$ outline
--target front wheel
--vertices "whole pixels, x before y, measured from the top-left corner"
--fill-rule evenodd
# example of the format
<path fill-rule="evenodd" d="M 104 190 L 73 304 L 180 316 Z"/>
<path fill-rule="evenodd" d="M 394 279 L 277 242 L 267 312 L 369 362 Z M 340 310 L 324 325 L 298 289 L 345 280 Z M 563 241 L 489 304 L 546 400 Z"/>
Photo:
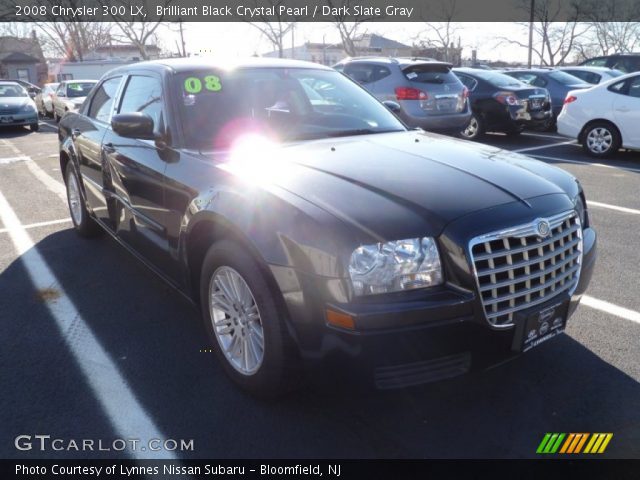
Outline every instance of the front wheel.
<path fill-rule="evenodd" d="M 100 228 L 94 220 L 90 216 L 86 208 L 79 181 L 74 165 L 69 161 L 66 167 L 65 178 L 68 204 L 71 218 L 74 228 L 79 235 L 85 237 L 93 237 L 100 233 Z"/>
<path fill-rule="evenodd" d="M 250 255 L 235 242 L 224 240 L 213 244 L 207 253 L 202 268 L 200 289 L 203 318 L 217 357 L 229 377 L 244 390 L 261 397 L 272 398 L 284 393 L 291 384 L 292 374 L 296 369 L 291 341 L 286 330 L 284 309 L 276 299 L 260 266 Z"/>
<path fill-rule="evenodd" d="M 470 140 L 476 140 L 481 137 L 484 133 L 484 125 L 482 120 L 479 115 L 473 114 L 470 119 L 468 125 L 459 134 L 464 138 Z"/>
<path fill-rule="evenodd" d="M 614 126 L 607 122 L 595 122 L 586 128 L 584 132 L 582 145 L 585 152 L 594 157 L 606 157 L 610 156 L 620 148 L 621 144 L 621 138 L 619 132 Z"/>
<path fill-rule="evenodd" d="M 30 125 L 30 130 L 33 132 L 35 132 L 39 131 L 39 124 L 37 123 L 35 123 Z"/>

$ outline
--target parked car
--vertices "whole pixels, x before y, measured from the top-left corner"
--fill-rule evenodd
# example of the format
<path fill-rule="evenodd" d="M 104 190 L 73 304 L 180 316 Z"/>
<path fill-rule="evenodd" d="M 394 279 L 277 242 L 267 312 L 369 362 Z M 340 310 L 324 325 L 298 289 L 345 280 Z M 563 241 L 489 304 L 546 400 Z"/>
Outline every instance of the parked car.
<path fill-rule="evenodd" d="M 363 57 L 345 59 L 334 67 L 363 86 L 382 102 L 397 102 L 401 108 L 395 112 L 409 127 L 419 127 L 426 130 L 457 133 L 468 124 L 471 114 L 467 100 L 467 90 L 453 73 L 451 64 L 430 60 L 414 58 Z"/>
<path fill-rule="evenodd" d="M 499 362 L 536 346 L 561 332 L 590 280 L 596 254 L 596 234 L 590 225 L 584 194 L 577 180 L 567 172 L 527 157 L 421 131 L 408 130 L 392 113 L 356 83 L 332 69 L 307 62 L 255 58 L 231 64 L 199 58 L 157 60 L 115 69 L 99 82 L 78 112 L 67 113 L 59 124 L 60 160 L 74 229 L 87 237 L 102 229 L 200 307 L 215 354 L 232 380 L 251 392 L 272 397 L 296 379 L 297 369 L 319 362 L 337 361 L 340 369 L 385 389 L 439 380 Z"/>
<path fill-rule="evenodd" d="M 640 70 L 640 53 L 631 53 L 627 54 L 612 54 L 614 55 L 595 57 L 584 61 L 579 65 L 584 66 L 589 66 L 604 67 L 619 70 L 625 73 L 632 73 Z"/>
<path fill-rule="evenodd" d="M 585 151 L 594 157 L 606 157 L 611 155 L 621 148 L 640 149 L 640 73 L 636 72 L 609 81 L 587 90 L 578 90 L 569 92 L 558 120 L 558 133 L 576 139 L 582 144 Z"/>
<path fill-rule="evenodd" d="M 2 79 L 0 82 L 5 82 L 5 81 L 18 83 L 20 85 L 25 89 L 30 97 L 33 98 L 42 90 L 38 86 L 26 81 L 17 79 Z"/>
<path fill-rule="evenodd" d="M 556 67 L 556 69 L 563 71 L 580 79 L 590 84 L 598 84 L 620 76 L 625 74 L 621 71 L 605 67 L 583 66 L 568 66 L 564 67 Z"/>
<path fill-rule="evenodd" d="M 52 99 L 53 109 L 53 116 L 57 123 L 63 115 L 70 111 L 76 111 L 83 103 L 88 94 L 96 84 L 98 80 L 70 80 L 62 81 L 58 86 Z"/>
<path fill-rule="evenodd" d="M 564 100 L 568 92 L 572 90 L 591 87 L 591 85 L 578 78 L 561 71 L 550 69 L 537 68 L 537 69 L 519 69 L 505 71 L 504 73 L 530 85 L 547 89 L 551 97 L 553 118 L 549 125 L 548 129 L 554 129 L 556 120 L 562 108 Z"/>
<path fill-rule="evenodd" d="M 20 125 L 29 126 L 32 132 L 39 130 L 37 109 L 33 100 L 29 97 L 28 93 L 22 86 L 15 82 L 11 81 L 0 81 L 0 126 L 15 126 Z"/>
<path fill-rule="evenodd" d="M 453 70 L 469 91 L 469 100 L 472 112 L 472 116 L 468 125 L 460 132 L 463 137 L 469 139 L 477 139 L 489 131 L 505 132 L 509 135 L 517 135 L 527 128 L 544 128 L 552 118 L 551 101 L 548 90 L 527 85 L 509 76 L 495 71 L 467 68 L 458 68 Z"/>
<path fill-rule="evenodd" d="M 39 114 L 44 117 L 48 117 L 53 116 L 53 99 L 54 95 L 59 83 L 48 83 L 43 86 L 42 90 L 38 93 L 34 99 Z"/>

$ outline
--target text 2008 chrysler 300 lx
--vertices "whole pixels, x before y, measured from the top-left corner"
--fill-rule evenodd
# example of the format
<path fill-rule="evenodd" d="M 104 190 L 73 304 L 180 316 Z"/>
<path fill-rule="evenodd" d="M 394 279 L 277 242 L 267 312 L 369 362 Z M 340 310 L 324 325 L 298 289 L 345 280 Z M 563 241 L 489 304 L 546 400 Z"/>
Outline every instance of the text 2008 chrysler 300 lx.
<path fill-rule="evenodd" d="M 218 357 L 233 380 L 253 393 L 271 395 L 283 390 L 300 366 L 334 358 L 382 388 L 410 385 L 446 378 L 494 363 L 531 348 L 561 332 L 590 280 L 596 255 L 596 234 L 589 224 L 582 188 L 574 177 L 552 166 L 490 147 L 406 129 L 380 102 L 340 73 L 310 63 L 254 59 L 233 65 L 186 59 L 149 62 L 116 69 L 102 79 L 78 113 L 67 114 L 60 124 L 60 157 L 74 226 L 81 235 L 91 235 L 98 225 L 168 281 L 199 304 Z"/>

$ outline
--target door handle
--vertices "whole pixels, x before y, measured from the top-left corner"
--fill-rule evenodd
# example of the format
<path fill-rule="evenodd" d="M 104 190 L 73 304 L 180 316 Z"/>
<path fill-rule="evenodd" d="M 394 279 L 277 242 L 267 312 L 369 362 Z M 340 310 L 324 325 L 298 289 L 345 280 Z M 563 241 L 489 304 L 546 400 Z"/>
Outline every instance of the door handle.
<path fill-rule="evenodd" d="M 626 107 L 619 107 L 621 108 L 616 108 L 616 111 L 623 112 L 629 112 L 630 110 L 630 108 Z"/>
<path fill-rule="evenodd" d="M 77 128 L 73 128 L 71 134 L 73 138 L 75 138 L 81 135 L 83 133 Z"/>
<path fill-rule="evenodd" d="M 113 144 L 110 142 L 103 145 L 103 150 L 107 153 L 111 153 L 115 152 L 115 148 Z"/>

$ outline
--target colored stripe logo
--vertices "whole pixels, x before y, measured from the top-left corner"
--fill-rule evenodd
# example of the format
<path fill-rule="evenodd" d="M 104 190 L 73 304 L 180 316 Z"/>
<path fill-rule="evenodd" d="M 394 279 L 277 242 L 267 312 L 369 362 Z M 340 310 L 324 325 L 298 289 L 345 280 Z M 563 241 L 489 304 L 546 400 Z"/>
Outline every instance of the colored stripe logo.
<path fill-rule="evenodd" d="M 582 453 L 587 454 L 603 454 L 613 436 L 613 433 L 546 433 L 543 438 L 536 451 L 539 454 L 578 454 Z"/>

